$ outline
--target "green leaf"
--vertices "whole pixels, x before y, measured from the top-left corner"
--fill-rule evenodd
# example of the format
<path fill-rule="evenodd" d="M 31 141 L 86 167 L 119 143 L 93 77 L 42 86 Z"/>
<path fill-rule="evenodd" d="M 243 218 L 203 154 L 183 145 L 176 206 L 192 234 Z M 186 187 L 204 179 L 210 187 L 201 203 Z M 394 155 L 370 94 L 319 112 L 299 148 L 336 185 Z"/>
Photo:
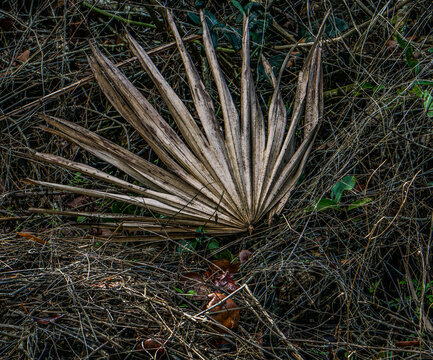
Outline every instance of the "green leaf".
<path fill-rule="evenodd" d="M 85 178 L 83 178 L 81 172 L 76 172 L 73 179 L 72 178 L 70 183 L 75 184 L 84 184 L 88 182 L 89 181 Z"/>
<path fill-rule="evenodd" d="M 231 250 L 226 249 L 214 255 L 214 258 L 217 259 L 221 259 L 228 260 L 230 262 L 234 259 L 234 255 L 229 251 Z"/>
<path fill-rule="evenodd" d="M 214 30 L 215 27 L 218 26 L 218 21 L 214 14 L 213 14 L 205 9 L 205 17 L 208 28 L 209 28 L 212 41 L 213 45 L 215 48 L 218 46 L 218 42 L 217 35 Z M 187 12 L 188 16 L 195 25 L 201 26 L 201 21 L 200 16 L 195 13 L 191 12 Z M 201 29 L 199 33 L 203 33 Z"/>
<path fill-rule="evenodd" d="M 325 210 L 332 210 L 330 209 L 337 210 L 341 210 L 338 205 L 338 202 L 335 201 L 327 198 L 323 198 L 318 201 L 317 201 L 315 205 L 313 206 L 308 207 L 305 211 L 310 212 L 315 210 L 320 211 L 327 209 Z"/>
<path fill-rule="evenodd" d="M 179 293 L 184 294 L 184 291 L 182 289 L 175 287 L 173 287 L 176 292 Z"/>
<path fill-rule="evenodd" d="M 433 117 L 433 98 L 432 93 L 426 90 L 424 90 L 423 94 L 424 108 L 426 112 L 428 117 Z"/>
<path fill-rule="evenodd" d="M 192 239 L 194 240 L 183 240 L 181 241 L 179 247 L 178 245 L 177 251 L 179 254 L 186 253 L 190 252 L 195 251 L 198 242 L 197 239 Z"/>
<path fill-rule="evenodd" d="M 77 219 L 77 223 L 83 223 L 86 219 L 86 217 L 84 216 L 78 216 Z"/>
<path fill-rule="evenodd" d="M 217 25 L 218 23 L 218 21 L 215 15 L 212 13 L 206 10 L 205 9 L 206 20 L 209 27 L 210 28 Z"/>
<path fill-rule="evenodd" d="M 200 16 L 199 16 L 196 14 L 192 12 L 187 12 L 187 14 L 190 19 L 195 25 L 199 25 L 200 27 L 201 23 Z"/>
<path fill-rule="evenodd" d="M 413 88 L 409 91 L 412 93 L 421 98 L 423 97 L 423 91 L 421 87 L 419 85 L 415 84 Z M 402 93 L 404 91 L 403 89 Z"/>
<path fill-rule="evenodd" d="M 244 8 L 246 13 L 248 14 L 257 13 L 263 15 L 265 11 L 265 9 L 262 5 L 257 2 L 253 1 L 252 1 L 246 5 L 245 6 Z"/>
<path fill-rule="evenodd" d="M 353 189 L 356 183 L 356 180 L 354 176 L 345 176 L 340 181 L 335 184 L 331 192 L 331 199 L 335 201 L 337 203 L 339 203 L 343 192 L 347 190 L 349 190 L 349 191 Z"/>
<path fill-rule="evenodd" d="M 424 85 L 433 86 L 433 81 L 425 80 L 418 80 L 414 82 L 414 84 L 419 85 Z"/>
<path fill-rule="evenodd" d="M 196 0 L 194 5 L 196 5 L 194 6 L 198 9 L 201 9 L 205 7 L 206 3 L 204 0 Z"/>
<path fill-rule="evenodd" d="M 245 13 L 243 8 L 241 4 L 237 1 L 236 0 L 232 0 L 232 2 L 233 6 L 239 10 L 239 13 L 240 11 L 242 15 L 243 14 Z"/>
<path fill-rule="evenodd" d="M 208 249 L 209 249 L 211 253 L 220 248 L 220 246 L 218 242 L 218 241 L 213 239 L 213 240 L 210 241 L 208 245 Z"/>
<path fill-rule="evenodd" d="M 351 203 L 348 207 L 349 212 L 350 210 L 358 208 L 372 201 L 372 199 L 370 198 L 365 198 L 354 201 L 352 204 Z"/>
<path fill-rule="evenodd" d="M 225 26 L 220 29 L 225 37 L 229 42 L 235 50 L 240 50 L 242 46 L 242 35 L 240 30 L 239 29 L 223 25 Z"/>
<path fill-rule="evenodd" d="M 329 17 L 326 21 L 323 36 L 324 39 L 329 38 L 333 38 L 339 36 L 348 29 L 348 24 L 344 20 L 337 17 Z M 323 19 L 319 19 L 319 20 L 312 24 L 311 31 L 309 28 L 305 27 L 301 29 L 301 37 L 303 37 L 308 41 L 314 40 L 312 34 L 317 34 L 320 25 Z"/>
<path fill-rule="evenodd" d="M 408 44 L 408 42 L 406 42 L 398 33 L 396 36 L 396 40 L 399 46 L 404 50 Z"/>
<path fill-rule="evenodd" d="M 403 50 L 405 55 L 406 61 L 409 67 L 413 70 L 415 74 L 418 74 L 420 70 L 419 61 L 415 58 L 413 50 L 411 43 L 402 38 L 398 33 L 396 36 L 396 40 L 399 45 Z"/>
<path fill-rule="evenodd" d="M 273 21 L 271 16 L 267 14 L 267 15 L 264 19 L 261 14 L 258 14 L 254 13 L 249 16 L 249 28 L 251 32 L 257 35 L 261 35 L 265 33 L 269 26 L 269 23 Z"/>
<path fill-rule="evenodd" d="M 213 253 L 214 255 L 213 256 L 217 259 L 224 259 L 230 261 L 232 261 L 234 256 L 233 255 L 230 251 L 231 250 L 226 249 L 222 251 L 217 254 L 214 254 L 219 248 L 220 250 L 220 245 L 218 241 L 214 239 L 210 240 L 207 247 L 212 255 Z"/>
<path fill-rule="evenodd" d="M 199 226 L 196 230 L 195 232 L 198 233 L 205 233 L 206 231 L 203 226 Z"/>
<path fill-rule="evenodd" d="M 319 211 L 327 209 L 337 209 L 338 207 L 338 202 L 330 199 L 324 198 L 322 198 L 317 202 L 316 207 L 317 211 Z"/>

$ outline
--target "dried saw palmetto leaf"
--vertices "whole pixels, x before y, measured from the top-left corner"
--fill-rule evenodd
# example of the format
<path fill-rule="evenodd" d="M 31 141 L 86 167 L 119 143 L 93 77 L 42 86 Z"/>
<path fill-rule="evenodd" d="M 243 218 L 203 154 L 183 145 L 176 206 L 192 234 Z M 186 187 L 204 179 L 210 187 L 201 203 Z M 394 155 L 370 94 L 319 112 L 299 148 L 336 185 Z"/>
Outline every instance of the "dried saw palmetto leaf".
<path fill-rule="evenodd" d="M 322 79 L 320 42 L 323 25 L 299 75 L 297 91 L 289 126 L 286 132 L 287 113 L 280 91 L 281 72 L 276 78 L 267 60 L 263 59 L 264 68 L 274 88 L 267 116 L 264 115 L 257 99 L 250 66 L 248 19 L 244 18 L 242 45 L 242 67 L 240 109 L 236 107 L 218 63 L 208 28 L 202 10 L 203 44 L 220 100 L 223 124 L 219 124 L 211 99 L 182 41 L 171 13 L 167 11 L 167 18 L 184 65 L 198 119 L 194 117 L 160 72 L 142 47 L 127 33 L 127 38 L 132 51 L 160 93 L 175 121 L 180 133 L 176 132 L 112 62 L 93 46 L 90 65 L 99 85 L 116 110 L 135 128 L 165 165 L 164 169 L 74 123 L 50 116 L 42 116 L 51 127 L 47 130 L 72 142 L 123 171 L 141 185 L 133 184 L 86 165 L 45 153 L 34 153 L 33 158 L 65 167 L 106 182 L 124 191 L 115 193 L 105 190 L 96 190 L 33 180 L 27 182 L 83 195 L 120 201 L 148 209 L 166 217 L 135 220 L 125 217 L 122 228 L 147 230 L 153 233 L 188 234 L 194 237 L 196 228 L 204 226 L 208 234 L 226 234 L 250 230 L 267 214 L 280 213 L 301 173 L 317 133 L 322 112 Z M 298 148 L 295 143 L 295 132 L 303 116 L 303 138 Z M 93 217 L 107 217 L 96 213 Z"/>

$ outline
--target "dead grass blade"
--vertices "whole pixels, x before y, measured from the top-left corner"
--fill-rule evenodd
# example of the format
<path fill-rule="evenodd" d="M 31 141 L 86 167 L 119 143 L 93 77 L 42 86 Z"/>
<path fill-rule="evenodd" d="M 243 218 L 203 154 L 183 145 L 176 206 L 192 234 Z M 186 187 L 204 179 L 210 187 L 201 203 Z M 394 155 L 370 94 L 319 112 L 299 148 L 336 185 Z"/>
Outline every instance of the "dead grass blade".
<path fill-rule="evenodd" d="M 203 27 L 203 41 L 206 54 L 215 82 L 219 95 L 224 124 L 225 140 L 225 145 L 229 164 L 232 171 L 235 182 L 241 198 L 245 200 L 245 196 L 243 174 L 242 170 L 243 166 L 242 152 L 240 139 L 241 135 L 239 115 L 227 85 L 223 74 L 220 68 L 207 24 L 205 18 L 204 12 L 200 10 L 200 14 Z"/>
<path fill-rule="evenodd" d="M 245 194 L 249 222 L 252 222 L 253 213 L 254 213 L 253 205 L 252 182 L 252 171 L 251 142 L 251 116 L 250 109 L 251 105 L 250 98 L 251 98 L 252 82 L 250 62 L 250 41 L 248 25 L 248 17 L 244 16 L 243 23 L 242 54 L 241 83 L 241 134 L 240 139 L 242 154 L 242 159 L 241 178 L 243 181 L 243 187 Z"/>
<path fill-rule="evenodd" d="M 177 177 L 152 163 L 143 159 L 118 145 L 76 124 L 55 117 L 41 116 L 45 121 L 58 130 L 48 129 L 47 130 L 65 138 L 81 146 L 93 154 L 114 165 L 134 177 L 143 182 L 148 186 L 155 189 L 163 189 L 168 192 L 180 196 L 185 196 L 185 200 L 191 197 L 199 196 L 199 192 L 187 185 Z M 195 186 L 199 187 L 200 185 L 197 181 Z M 202 192 L 207 192 L 204 188 Z"/>
<path fill-rule="evenodd" d="M 238 209 L 243 213 L 248 209 L 248 204 L 244 204 L 241 200 L 238 189 L 233 179 L 226 149 L 221 131 L 220 131 L 212 101 L 209 95 L 206 91 L 195 66 L 186 50 L 181 37 L 177 30 L 171 13 L 167 11 L 168 17 L 168 21 L 177 43 L 179 52 L 182 58 L 185 68 L 192 96 L 198 116 L 205 132 L 209 143 L 212 150 L 211 154 L 205 153 L 207 163 L 219 179 L 230 197 L 233 201 L 233 203 L 238 205 Z"/>
<path fill-rule="evenodd" d="M 324 29 L 324 25 L 329 12 L 328 12 L 321 24 L 315 43 L 309 53 L 302 69 L 299 75 L 298 84 L 290 127 L 283 144 L 274 163 L 265 176 L 268 180 L 264 182 L 262 197 L 262 207 L 260 211 L 264 213 L 268 212 L 271 208 L 283 198 L 287 199 L 286 195 L 297 181 L 301 173 L 317 131 L 320 119 L 323 115 L 322 94 L 321 50 L 320 43 Z M 292 155 L 290 150 L 294 148 L 294 136 L 300 117 L 305 112 L 304 123 L 304 127 L 309 130 L 304 131 L 304 139 L 296 151 Z M 278 80 L 276 80 L 277 86 L 281 78 L 281 71 Z M 278 208 L 280 209 L 285 205 L 281 202 Z"/>
<path fill-rule="evenodd" d="M 50 154 L 39 153 L 35 153 L 33 157 L 40 160 L 76 171 L 104 181 L 130 192 L 142 195 L 150 199 L 156 200 L 173 207 L 180 207 L 180 209 L 188 209 L 197 213 L 197 214 L 201 213 L 208 219 L 212 219 L 216 212 L 215 208 L 210 207 L 195 198 L 187 200 L 178 196 L 162 192 L 144 188 L 115 177 L 90 166 L 79 163 Z M 222 212 L 219 212 L 219 219 L 233 224 L 233 219 Z"/>
<path fill-rule="evenodd" d="M 172 168 L 169 169 L 176 172 L 181 176 L 186 175 L 178 168 L 182 167 L 189 175 L 184 180 L 188 181 L 192 175 L 201 184 L 200 188 L 206 187 L 217 197 L 224 192 L 224 188 L 220 182 L 210 173 L 199 159 L 191 151 L 176 133 L 147 100 L 130 82 L 100 51 L 93 47 L 95 58 L 104 73 L 109 79 L 111 84 L 119 93 L 135 113 L 137 117 L 131 118 L 126 118 L 131 124 L 139 130 L 144 127 L 146 131 L 141 131 L 140 133 L 146 141 L 154 142 L 154 146 L 159 146 L 159 152 L 163 151 L 176 162 L 171 162 Z M 139 122 L 134 122 L 137 118 Z"/>

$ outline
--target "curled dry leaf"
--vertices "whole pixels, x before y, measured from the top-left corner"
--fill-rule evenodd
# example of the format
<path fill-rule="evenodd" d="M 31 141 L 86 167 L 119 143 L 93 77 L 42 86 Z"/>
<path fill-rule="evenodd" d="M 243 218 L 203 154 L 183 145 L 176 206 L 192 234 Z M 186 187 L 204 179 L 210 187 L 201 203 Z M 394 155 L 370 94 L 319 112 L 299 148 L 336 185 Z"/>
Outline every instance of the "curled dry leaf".
<path fill-rule="evenodd" d="M 91 202 L 91 200 L 88 196 L 83 195 L 76 197 L 67 203 L 67 205 L 69 209 L 75 209 L 82 206 L 87 204 Z"/>
<path fill-rule="evenodd" d="M 407 341 L 398 341 L 394 343 L 395 346 L 399 348 L 413 347 L 417 347 L 421 345 L 422 344 L 421 340 L 411 340 Z"/>
<path fill-rule="evenodd" d="M 17 235 L 25 238 L 44 245 L 47 244 L 48 244 L 48 242 L 42 239 L 37 236 L 27 233 L 25 233 L 21 232 L 17 234 Z"/>
<path fill-rule="evenodd" d="M 238 289 L 239 289 L 239 287 L 236 283 L 233 277 L 233 275 L 228 272 L 225 272 L 225 273 L 215 279 L 214 284 L 219 288 L 227 291 L 228 292 L 232 292 Z"/>
<path fill-rule="evenodd" d="M 230 298 L 221 304 L 214 308 L 210 311 L 212 318 L 227 328 L 232 330 L 237 328 L 238 326 L 240 316 L 240 312 L 236 303 Z M 226 298 L 227 297 L 220 293 L 213 293 L 208 295 L 210 301 L 206 308 L 208 309 Z"/>
<path fill-rule="evenodd" d="M 184 273 L 180 276 L 180 280 L 184 282 L 203 282 L 204 280 L 201 274 L 197 272 L 186 272 L 188 273 Z"/>
<path fill-rule="evenodd" d="M 110 229 L 101 227 L 92 227 L 93 235 L 98 236 L 108 237 L 112 235 L 113 232 Z"/>
<path fill-rule="evenodd" d="M 213 280 L 217 277 L 226 272 L 233 274 L 237 273 L 239 268 L 239 264 L 235 263 L 233 264 L 228 261 L 229 260 L 219 259 L 221 260 L 216 260 L 212 262 L 208 269 L 206 270 L 205 275 L 206 278 Z"/>
<path fill-rule="evenodd" d="M 55 324 L 57 320 L 58 320 L 64 317 L 66 315 L 62 314 L 56 314 L 55 316 L 42 318 L 35 317 L 34 320 L 37 323 L 43 325 Z"/>
<path fill-rule="evenodd" d="M 203 300 L 210 291 L 208 286 L 200 273 L 196 272 L 189 272 L 183 273 L 180 277 L 180 281 L 183 283 L 182 286 L 183 289 L 188 290 L 192 289 L 197 295 L 192 297 L 193 300 Z"/>
<path fill-rule="evenodd" d="M 241 250 L 239 254 L 239 259 L 241 264 L 242 264 L 248 261 L 248 260 L 252 255 L 253 253 L 251 251 L 247 250 Z"/>
<path fill-rule="evenodd" d="M 22 52 L 17 58 L 17 60 L 21 62 L 22 63 L 26 62 L 29 58 L 30 54 L 30 51 L 28 50 L 26 50 Z"/>

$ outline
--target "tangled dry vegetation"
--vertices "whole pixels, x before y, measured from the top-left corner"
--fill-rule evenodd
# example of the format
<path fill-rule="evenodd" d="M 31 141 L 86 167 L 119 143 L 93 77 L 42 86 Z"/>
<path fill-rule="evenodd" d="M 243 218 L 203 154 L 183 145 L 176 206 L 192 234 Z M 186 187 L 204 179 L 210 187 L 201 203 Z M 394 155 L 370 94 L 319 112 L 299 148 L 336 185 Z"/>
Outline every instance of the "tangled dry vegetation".
<path fill-rule="evenodd" d="M 94 79 L 86 56 L 91 55 L 90 38 L 176 130 L 172 112 L 127 46 L 125 27 L 144 49 L 194 117 L 195 112 L 185 70 L 171 32 L 165 9 L 155 0 L 146 5 L 123 6 L 113 2 L 39 1 L 27 4 L 4 1 L 0 16 L 0 140 L 1 158 L 0 177 L 0 357 L 5 359 L 134 358 L 205 359 L 211 358 L 380 359 L 433 359 L 433 280 L 431 276 L 433 156 L 433 38 L 431 1 L 333 2 L 328 23 L 323 32 L 323 61 L 324 117 L 304 171 L 281 214 L 268 226 L 265 218 L 257 223 L 253 233 L 215 236 L 200 227 L 192 238 L 162 232 L 146 237 L 140 228 L 128 229 L 119 226 L 119 218 L 137 220 L 155 215 L 116 199 L 104 200 L 23 184 L 24 178 L 93 190 L 102 188 L 105 182 L 87 176 L 76 168 L 67 170 L 28 160 L 34 152 L 47 153 L 89 166 L 126 181 L 135 181 L 130 175 L 77 146 L 43 130 L 46 123 L 37 114 L 61 118 L 91 131 L 169 171 L 167 164 L 115 110 Z M 208 49 L 216 44 L 216 56 L 236 105 L 242 100 L 242 11 L 250 11 L 251 66 L 258 102 L 265 111 L 271 106 L 274 84 L 269 79 L 271 66 L 276 73 L 290 51 L 280 85 L 281 100 L 290 115 L 297 109 L 293 103 L 298 75 L 314 42 L 308 30 L 316 33 L 327 10 L 318 2 L 303 3 L 273 2 L 268 9 L 252 2 L 206 3 Z M 222 124 L 223 110 L 204 49 L 198 9 L 190 2 L 180 0 L 166 3 L 173 11 L 177 28 L 214 104 L 217 118 Z M 52 215 L 28 210 L 32 208 L 51 209 Z M 97 213 L 106 214 L 98 219 L 84 216 Z M 262 54 L 269 60 L 269 66 L 260 61 Z M 295 136 L 299 144 L 303 129 Z"/>

